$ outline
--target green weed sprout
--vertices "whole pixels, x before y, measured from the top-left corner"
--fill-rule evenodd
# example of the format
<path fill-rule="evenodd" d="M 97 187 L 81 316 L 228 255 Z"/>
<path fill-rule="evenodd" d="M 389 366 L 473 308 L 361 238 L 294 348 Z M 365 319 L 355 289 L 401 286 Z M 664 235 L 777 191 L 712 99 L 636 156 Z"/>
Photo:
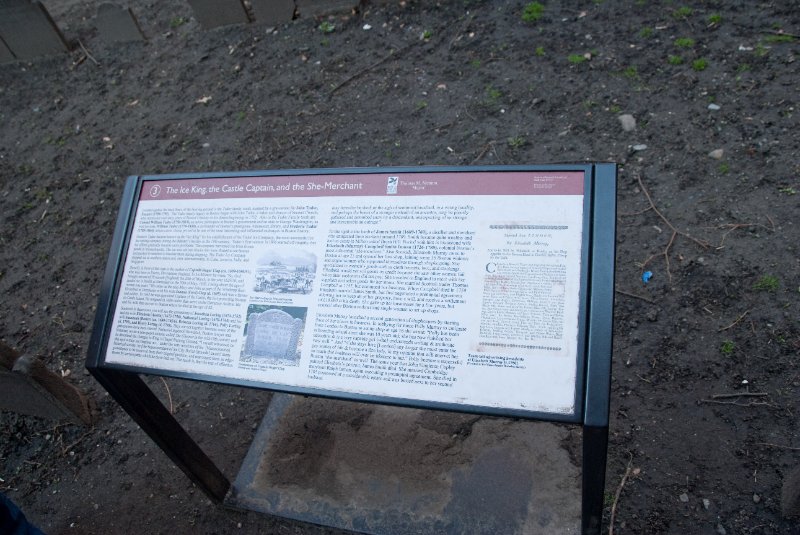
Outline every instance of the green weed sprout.
<path fill-rule="evenodd" d="M 677 19 L 683 18 L 687 18 L 693 14 L 693 10 L 687 6 L 682 6 L 673 12 L 673 17 Z"/>
<path fill-rule="evenodd" d="M 507 139 L 510 148 L 514 149 L 518 149 L 522 147 L 526 144 L 526 139 L 522 136 L 514 136 Z"/>
<path fill-rule="evenodd" d="M 753 286 L 753 290 L 762 291 L 773 292 L 777 291 L 780 285 L 779 279 L 772 275 L 763 275 Z"/>
<path fill-rule="evenodd" d="M 521 17 L 523 21 L 529 23 L 536 22 L 542 18 L 544 11 L 544 5 L 539 2 L 534 1 L 527 4 L 524 8 Z"/>

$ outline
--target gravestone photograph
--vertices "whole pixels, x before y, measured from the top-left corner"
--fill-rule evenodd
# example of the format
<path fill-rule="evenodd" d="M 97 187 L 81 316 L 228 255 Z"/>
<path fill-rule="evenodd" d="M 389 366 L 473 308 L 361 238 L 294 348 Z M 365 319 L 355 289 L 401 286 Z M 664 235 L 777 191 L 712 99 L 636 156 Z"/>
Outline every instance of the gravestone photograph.
<path fill-rule="evenodd" d="M 270 359 L 278 361 L 288 361 L 294 363 L 299 362 L 298 345 L 304 324 L 302 319 L 294 316 L 282 310 L 273 308 L 260 312 L 253 312 L 248 315 L 246 340 L 242 356 L 243 360 L 262 359 Z"/>

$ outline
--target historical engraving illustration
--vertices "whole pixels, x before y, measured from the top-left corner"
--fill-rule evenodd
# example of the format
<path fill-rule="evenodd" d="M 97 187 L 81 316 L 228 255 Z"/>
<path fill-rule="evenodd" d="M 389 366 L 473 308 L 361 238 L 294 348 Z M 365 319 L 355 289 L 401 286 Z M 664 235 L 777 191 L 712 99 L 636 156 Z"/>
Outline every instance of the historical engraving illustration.
<path fill-rule="evenodd" d="M 309 294 L 312 289 L 314 279 L 316 274 L 317 260 L 315 254 L 296 248 L 269 249 L 259 258 L 255 278 L 254 291 L 275 294 Z"/>

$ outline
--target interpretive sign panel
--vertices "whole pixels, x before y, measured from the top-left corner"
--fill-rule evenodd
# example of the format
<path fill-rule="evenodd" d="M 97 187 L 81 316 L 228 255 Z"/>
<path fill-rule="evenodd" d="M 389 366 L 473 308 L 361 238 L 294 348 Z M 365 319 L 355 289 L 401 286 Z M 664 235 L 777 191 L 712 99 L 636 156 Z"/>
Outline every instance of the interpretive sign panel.
<path fill-rule="evenodd" d="M 110 325 L 101 347 L 101 365 L 245 384 L 287 391 L 364 398 L 411 405 L 480 406 L 513 413 L 550 414 L 565 420 L 577 419 L 581 411 L 585 315 L 587 236 L 591 166 L 541 168 L 332 170 L 237 175 L 136 177 L 109 312 Z"/>

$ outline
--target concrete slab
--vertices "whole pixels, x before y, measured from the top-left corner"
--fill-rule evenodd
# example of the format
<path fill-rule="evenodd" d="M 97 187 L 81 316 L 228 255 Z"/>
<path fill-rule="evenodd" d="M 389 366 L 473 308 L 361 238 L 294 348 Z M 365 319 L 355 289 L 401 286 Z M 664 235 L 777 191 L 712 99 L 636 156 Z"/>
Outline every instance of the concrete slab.
<path fill-rule="evenodd" d="M 581 505 L 580 468 L 573 462 L 565 445 L 570 441 L 570 430 L 562 425 L 402 408 L 275 394 L 227 501 L 232 506 L 360 532 L 399 535 L 426 533 L 519 534 L 579 534 Z"/>
<path fill-rule="evenodd" d="M 38 1 L 32 2 L 21 0 L 4 0 L 0 5 L 0 37 L 17 59 L 24 60 L 66 52 L 68 48 L 66 41 L 61 33 L 42 4 Z"/>
<path fill-rule="evenodd" d="M 0 39 L 0 64 L 5 63 L 11 62 L 17 60 L 13 54 L 2 39 Z"/>
<path fill-rule="evenodd" d="M 221 26 L 246 23 L 250 21 L 241 0 L 187 0 L 191 7 L 197 20 L 204 29 L 209 29 Z"/>
<path fill-rule="evenodd" d="M 272 25 L 276 25 L 290 22 L 293 18 L 295 10 L 295 4 L 294 0 L 251 0 L 251 4 L 256 22 Z"/>
<path fill-rule="evenodd" d="M 296 7 L 298 15 L 302 17 L 309 17 L 320 16 L 337 13 L 346 13 L 356 8 L 359 4 L 359 0 L 296 0 Z"/>
<path fill-rule="evenodd" d="M 144 36 L 133 13 L 130 9 L 111 3 L 103 3 L 98 8 L 96 23 L 100 37 L 107 43 L 128 42 L 144 40 Z"/>

